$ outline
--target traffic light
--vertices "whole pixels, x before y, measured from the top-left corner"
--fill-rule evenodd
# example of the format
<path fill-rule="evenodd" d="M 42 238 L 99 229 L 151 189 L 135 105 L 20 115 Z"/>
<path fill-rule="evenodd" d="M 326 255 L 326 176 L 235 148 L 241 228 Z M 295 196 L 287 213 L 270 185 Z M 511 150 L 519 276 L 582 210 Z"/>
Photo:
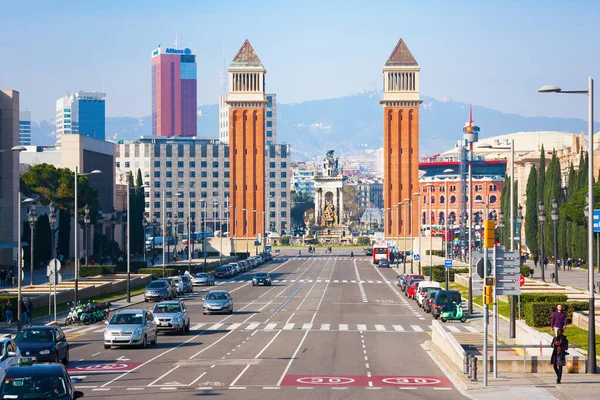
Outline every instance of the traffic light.
<path fill-rule="evenodd" d="M 493 277 L 488 277 L 490 276 L 484 278 L 483 297 L 484 303 L 485 305 L 489 305 L 493 303 L 493 289 L 495 285 L 495 278 Z"/>
<path fill-rule="evenodd" d="M 495 229 L 494 222 L 491 220 L 485 220 L 484 223 L 484 248 L 494 248 L 495 242 Z"/>

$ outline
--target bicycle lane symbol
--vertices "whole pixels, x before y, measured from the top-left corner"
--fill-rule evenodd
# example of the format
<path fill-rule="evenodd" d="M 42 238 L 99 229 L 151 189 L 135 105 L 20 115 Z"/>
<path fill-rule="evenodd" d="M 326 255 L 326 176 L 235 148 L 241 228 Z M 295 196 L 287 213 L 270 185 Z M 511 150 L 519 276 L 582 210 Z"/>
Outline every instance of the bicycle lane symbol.
<path fill-rule="evenodd" d="M 131 371 L 142 363 L 118 362 L 115 363 L 109 363 L 87 364 L 83 363 L 78 365 L 75 362 L 73 367 L 69 366 L 68 371 L 70 373 L 113 373 Z"/>
<path fill-rule="evenodd" d="M 296 375 L 287 375 L 282 382 L 280 386 L 358 386 L 366 386 L 367 384 L 365 376 L 338 376 L 320 375 L 316 376 Z"/>

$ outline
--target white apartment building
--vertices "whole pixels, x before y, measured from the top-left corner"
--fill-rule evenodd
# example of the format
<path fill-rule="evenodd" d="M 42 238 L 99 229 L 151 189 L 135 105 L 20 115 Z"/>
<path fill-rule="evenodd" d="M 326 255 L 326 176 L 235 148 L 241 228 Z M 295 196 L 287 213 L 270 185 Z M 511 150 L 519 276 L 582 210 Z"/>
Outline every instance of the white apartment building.
<path fill-rule="evenodd" d="M 292 169 L 292 180 L 291 178 L 292 190 L 298 193 L 305 193 L 309 196 L 314 198 L 315 189 L 314 188 L 315 183 L 314 179 L 316 171 L 315 168 L 303 162 L 298 162 Z"/>
<path fill-rule="evenodd" d="M 265 106 L 265 136 L 266 146 L 276 144 L 276 94 L 270 93 L 265 95 L 267 102 Z M 219 139 L 221 143 L 229 144 L 229 107 L 226 102 L 227 94 L 223 94 L 219 96 Z"/>
<path fill-rule="evenodd" d="M 101 140 L 105 140 L 105 103 L 106 93 L 94 92 L 79 92 L 59 98 L 56 102 L 56 141 L 57 146 L 61 146 L 61 138 L 63 134 L 81 134 Z"/>
<path fill-rule="evenodd" d="M 229 216 L 228 205 L 229 189 L 229 146 L 215 139 L 207 138 L 176 138 L 144 137 L 133 143 L 121 143 L 117 145 L 116 156 L 116 167 L 118 172 L 122 174 L 122 183 L 126 183 L 126 174 L 131 170 L 135 178 L 140 168 L 144 183 L 150 187 L 146 191 L 146 214 L 161 224 L 163 201 L 165 209 L 165 219 L 178 227 L 180 233 L 186 231 L 184 223 L 190 215 L 194 231 L 202 231 L 202 216 L 208 231 L 220 230 L 222 222 L 224 232 L 228 232 Z M 266 226 L 288 231 L 290 226 L 290 175 L 288 171 L 290 162 L 289 145 L 267 145 L 266 183 L 267 205 Z"/>

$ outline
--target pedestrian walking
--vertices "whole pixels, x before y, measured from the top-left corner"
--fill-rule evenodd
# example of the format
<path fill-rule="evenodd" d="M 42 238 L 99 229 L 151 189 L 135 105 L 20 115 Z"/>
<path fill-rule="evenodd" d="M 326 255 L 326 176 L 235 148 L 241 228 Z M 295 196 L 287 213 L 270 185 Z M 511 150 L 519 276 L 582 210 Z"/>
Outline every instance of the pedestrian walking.
<path fill-rule="evenodd" d="M 547 267 L 547 266 L 549 262 L 547 257 L 544 257 L 543 263 L 543 267 L 546 271 Z"/>
<path fill-rule="evenodd" d="M 563 306 L 560 304 L 556 306 L 556 311 L 552 313 L 551 320 L 551 327 L 555 334 L 556 337 L 558 330 L 565 330 L 567 323 L 567 313 L 563 311 Z"/>
<path fill-rule="evenodd" d="M 28 296 L 26 300 L 27 314 L 27 317 L 29 326 L 33 325 L 32 324 L 32 313 L 33 307 L 30 296 L 29 298 Z"/>
<path fill-rule="evenodd" d="M 533 259 L 534 261 L 534 267 L 537 268 L 539 259 L 539 255 L 537 254 L 535 254 Z"/>
<path fill-rule="evenodd" d="M 350 254 L 350 259 L 354 259 L 354 254 L 352 250 Z"/>
<path fill-rule="evenodd" d="M 9 298 L 6 303 L 5 307 L 6 307 L 5 311 L 5 315 L 8 328 L 9 327 L 11 327 L 13 319 L 12 303 L 11 302 L 10 298 Z"/>
<path fill-rule="evenodd" d="M 9 270 L 7 274 L 7 286 L 12 287 L 13 285 L 13 274 L 12 270 Z"/>
<path fill-rule="evenodd" d="M 24 299 L 21 299 L 21 314 L 20 316 L 21 326 L 27 326 L 28 322 L 28 320 L 27 307 Z"/>
<path fill-rule="evenodd" d="M 568 355 L 568 341 L 564 333 L 563 329 L 558 329 L 556 335 L 553 339 L 551 345 L 553 348 L 551 359 L 551 363 L 554 369 L 557 376 L 557 384 L 561 383 L 563 365 L 564 367 L 566 364 L 566 355 Z"/>

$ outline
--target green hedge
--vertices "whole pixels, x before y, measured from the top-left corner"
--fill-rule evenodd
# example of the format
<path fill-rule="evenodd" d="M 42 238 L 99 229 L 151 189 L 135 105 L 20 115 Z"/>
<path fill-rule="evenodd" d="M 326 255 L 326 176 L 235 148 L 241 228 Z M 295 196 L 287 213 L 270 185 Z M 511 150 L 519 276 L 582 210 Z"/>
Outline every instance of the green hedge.
<path fill-rule="evenodd" d="M 443 257 L 445 257 L 445 251 L 443 250 L 433 250 L 433 255 Z M 431 250 L 426 250 L 425 253 L 426 255 L 430 255 Z"/>
<path fill-rule="evenodd" d="M 280 245 L 286 246 L 290 244 L 291 238 L 290 236 L 282 236 L 284 237 L 280 237 L 279 242 Z"/>
<path fill-rule="evenodd" d="M 142 268 L 138 270 L 139 275 L 140 274 L 149 274 L 153 276 L 153 279 L 158 279 L 163 277 L 163 268 L 161 267 L 156 267 L 154 268 Z M 179 268 L 165 267 L 165 272 L 164 276 L 167 277 L 176 275 Z"/>
<path fill-rule="evenodd" d="M 544 293 L 524 293 L 520 295 L 521 307 L 521 313 L 520 318 L 525 318 L 525 304 L 530 303 L 547 303 L 553 306 L 563 303 L 567 302 L 568 296 L 564 294 Z M 516 313 L 518 313 L 518 309 L 516 305 L 515 306 Z"/>
<path fill-rule="evenodd" d="M 552 313 L 555 311 L 556 303 L 544 302 L 529 302 L 524 305 L 525 315 L 525 321 L 527 325 L 535 327 L 546 327 L 550 326 Z M 585 301 L 581 302 L 563 302 L 562 304 L 564 309 L 567 313 L 569 321 L 572 321 L 574 311 L 583 311 L 589 309 L 589 303 Z"/>
<path fill-rule="evenodd" d="M 437 265 L 439 266 L 433 266 L 433 280 L 439 282 L 445 282 L 446 276 L 446 267 Z M 468 273 L 470 269 L 466 268 L 451 268 L 449 271 L 449 281 L 452 282 L 454 281 L 454 275 L 457 273 Z M 422 272 L 423 276 L 429 276 L 430 268 L 426 266 L 422 268 Z"/>
<path fill-rule="evenodd" d="M 370 246 L 371 244 L 371 238 L 367 236 L 360 236 L 357 240 L 357 245 L 362 246 Z"/>
<path fill-rule="evenodd" d="M 12 303 L 12 307 L 11 308 L 13 312 L 13 322 L 15 325 L 18 318 L 17 312 L 18 308 L 18 297 L 16 296 L 1 296 L 0 299 L 0 321 L 6 321 L 6 313 L 5 315 L 7 301 L 10 299 Z"/>
<path fill-rule="evenodd" d="M 116 273 L 117 267 L 113 265 L 88 265 L 84 266 L 80 266 L 79 271 L 79 276 L 82 277 L 102 275 L 114 274 Z"/>
<path fill-rule="evenodd" d="M 520 273 L 525 277 L 529 277 L 530 275 L 530 267 L 525 265 L 521 265 L 523 266 L 520 266 Z"/>

